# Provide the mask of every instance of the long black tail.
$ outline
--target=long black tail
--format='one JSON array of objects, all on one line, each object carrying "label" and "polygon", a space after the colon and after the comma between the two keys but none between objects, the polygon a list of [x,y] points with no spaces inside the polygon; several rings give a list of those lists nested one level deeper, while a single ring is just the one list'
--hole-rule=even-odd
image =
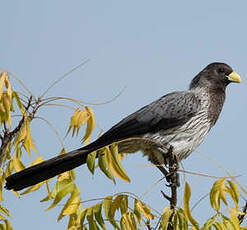
[{"label": "long black tail", "polygon": [[58,156],[48,160],[36,165],[32,166],[10,176],[6,178],[6,183],[5,187],[10,190],[11,189],[17,191],[36,184],[46,180],[62,173],[75,168],[85,163],[86,163],[86,159],[88,154],[93,151],[81,149],[77,149],[68,153]]}]

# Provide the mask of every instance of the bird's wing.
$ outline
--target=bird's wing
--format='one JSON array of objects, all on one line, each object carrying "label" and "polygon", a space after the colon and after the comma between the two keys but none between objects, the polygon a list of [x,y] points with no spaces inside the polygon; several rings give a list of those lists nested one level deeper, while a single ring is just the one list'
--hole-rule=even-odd
[{"label": "bird's wing", "polygon": [[134,113],[128,116],[114,126],[110,129],[98,139],[94,142],[83,148],[84,149],[95,149],[103,147],[112,143],[125,139],[133,137],[137,137],[147,133],[152,133],[156,132],[160,130],[165,130],[182,125],[188,121],[199,110],[201,105],[199,99],[195,95],[195,94],[189,91],[182,91],[178,92],[174,92],[166,95],[146,106],[140,109]]}]

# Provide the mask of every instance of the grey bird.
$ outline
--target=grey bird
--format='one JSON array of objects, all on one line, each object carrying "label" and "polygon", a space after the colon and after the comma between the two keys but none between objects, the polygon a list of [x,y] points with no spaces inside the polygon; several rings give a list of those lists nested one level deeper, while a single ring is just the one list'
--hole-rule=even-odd
[{"label": "grey bird", "polygon": [[226,87],[229,83],[234,82],[241,83],[241,78],[229,65],[222,63],[211,63],[192,79],[189,90],[170,93],[164,96],[123,119],[95,141],[88,145],[78,149],[43,162],[25,169],[6,178],[6,188],[17,191],[33,185],[48,179],[86,163],[86,159],[89,154],[94,151],[117,142],[120,153],[133,153],[139,151],[143,152],[153,164],[166,164],[168,150],[168,146],[172,147],[173,153],[179,161],[189,156],[204,139],[206,135],[215,124],[222,109],[225,99],[225,93]]}]

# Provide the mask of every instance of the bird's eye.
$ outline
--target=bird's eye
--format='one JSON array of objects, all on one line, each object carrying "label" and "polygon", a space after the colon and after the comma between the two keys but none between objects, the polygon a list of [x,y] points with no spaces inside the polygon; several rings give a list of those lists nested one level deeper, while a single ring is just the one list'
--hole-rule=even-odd
[{"label": "bird's eye", "polygon": [[218,73],[224,73],[225,72],[224,68],[219,68],[218,71]]}]

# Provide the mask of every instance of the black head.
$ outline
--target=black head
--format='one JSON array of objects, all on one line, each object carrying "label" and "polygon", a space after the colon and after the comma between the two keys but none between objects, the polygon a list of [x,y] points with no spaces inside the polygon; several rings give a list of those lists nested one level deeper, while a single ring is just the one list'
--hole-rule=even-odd
[{"label": "black head", "polygon": [[220,63],[216,62],[210,64],[199,73],[192,81],[190,85],[190,89],[197,87],[206,87],[221,88],[225,88],[229,83],[234,82],[240,83],[241,79],[239,75],[235,72],[233,70],[230,66],[224,63]]}]

